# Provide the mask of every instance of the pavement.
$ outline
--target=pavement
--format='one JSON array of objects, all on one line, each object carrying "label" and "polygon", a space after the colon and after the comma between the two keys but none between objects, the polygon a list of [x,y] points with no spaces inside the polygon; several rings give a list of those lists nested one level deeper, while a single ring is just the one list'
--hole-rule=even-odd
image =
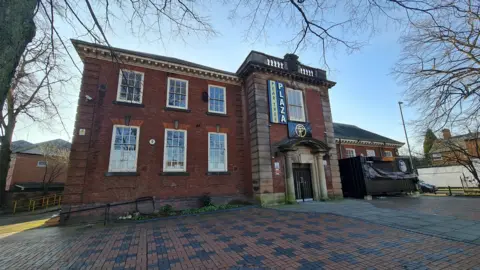
[{"label": "pavement", "polygon": [[[345,200],[341,202],[335,202],[289,206],[278,209],[252,208],[236,209],[232,211],[194,216],[180,217],[109,227],[59,227],[28,230],[0,239],[0,269],[7,269],[284,269],[480,269],[480,246],[469,242],[452,240],[378,223],[374,216],[382,216],[390,220],[396,216],[391,214],[397,210],[377,208],[369,202],[370,207],[359,201]],[[372,218],[367,221],[354,217],[324,212],[320,209],[324,209],[355,215],[355,209],[368,212],[361,216]],[[381,210],[379,215],[374,214],[375,210]]]},{"label": "pavement", "polygon": [[377,224],[384,225],[429,235],[478,244],[480,244],[480,198],[450,197],[432,197],[422,196],[420,197],[386,197],[382,199],[375,199],[371,201],[347,199],[338,201],[326,202],[314,202],[276,207],[278,209],[292,211],[326,213],[330,213],[363,220]]}]

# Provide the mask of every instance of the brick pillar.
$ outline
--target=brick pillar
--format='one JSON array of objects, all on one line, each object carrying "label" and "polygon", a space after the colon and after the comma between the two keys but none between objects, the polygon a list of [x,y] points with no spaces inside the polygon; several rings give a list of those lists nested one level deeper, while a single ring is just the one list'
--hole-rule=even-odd
[{"label": "brick pillar", "polygon": [[[98,86],[100,66],[87,57],[84,61],[83,77],[79,97],[75,125],[71,149],[67,180],[65,184],[64,195],[62,202],[65,205],[69,205],[82,204],[85,180],[87,176],[86,168],[90,150],[90,139],[92,135],[92,126],[95,107],[98,98]],[[80,130],[85,130],[84,135],[80,135]],[[87,100],[86,95],[92,97],[92,100]]]},{"label": "brick pillar", "polygon": [[254,72],[246,78],[245,86],[247,98],[247,106],[250,135],[250,147],[252,171],[252,182],[254,198],[260,201],[261,204],[270,204],[273,199],[273,186],[272,163],[270,144],[270,134],[268,117],[267,84],[267,80],[259,74]]}]

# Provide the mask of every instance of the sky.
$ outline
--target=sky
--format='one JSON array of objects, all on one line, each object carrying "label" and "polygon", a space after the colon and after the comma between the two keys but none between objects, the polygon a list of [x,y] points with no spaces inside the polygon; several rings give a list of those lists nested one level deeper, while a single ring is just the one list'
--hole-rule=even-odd
[{"label": "sky", "polygon": [[[402,94],[405,88],[397,83],[391,72],[401,52],[401,47],[398,43],[399,33],[392,27],[385,27],[372,38],[361,35],[358,39],[369,42],[358,51],[349,54],[340,47],[327,51],[329,69],[327,75],[328,79],[338,83],[330,90],[330,98],[333,120],[337,122],[355,125],[362,128],[405,143],[405,138],[398,103],[402,98]],[[242,23],[229,21],[226,10],[219,8],[213,11],[212,25],[219,35],[214,37],[206,38],[194,35],[186,36],[182,39],[166,36],[161,43],[153,36],[134,37],[125,23],[120,20],[114,23],[114,29],[106,33],[111,46],[173,57],[224,70],[235,72],[252,49],[279,57],[293,50],[283,42],[292,38],[292,32],[274,25],[270,27],[268,36],[255,42],[245,39],[245,28]],[[27,140],[33,143],[59,138],[71,141],[74,124],[78,94],[80,89],[80,75],[69,59],[68,62],[73,78],[67,88],[67,93],[59,106],[66,132],[57,122],[53,129],[38,125],[22,118],[17,124],[13,140]],[[297,52],[300,62],[313,67],[324,68],[320,52],[317,47],[308,47]],[[79,37],[80,33],[76,33],[66,24],[59,22],[56,27],[65,41],[74,38],[91,41],[87,36]],[[404,116],[407,123],[416,118],[416,109],[404,106]],[[414,137],[413,131],[407,127],[411,144],[418,148],[419,137]],[[70,51],[77,65],[82,69],[82,64],[76,52],[70,47]]]}]

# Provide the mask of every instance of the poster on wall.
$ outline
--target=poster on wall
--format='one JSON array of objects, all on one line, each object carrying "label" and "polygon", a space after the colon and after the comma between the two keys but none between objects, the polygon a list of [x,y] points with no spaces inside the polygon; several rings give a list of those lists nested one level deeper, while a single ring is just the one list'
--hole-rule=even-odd
[{"label": "poster on wall", "polygon": [[288,122],[288,134],[289,138],[311,138],[312,136],[312,132],[310,123],[307,122],[305,123]]},{"label": "poster on wall", "polygon": [[287,124],[287,113],[285,93],[285,87],[283,83],[271,80],[267,81],[270,112],[270,122],[273,123],[283,124]]}]

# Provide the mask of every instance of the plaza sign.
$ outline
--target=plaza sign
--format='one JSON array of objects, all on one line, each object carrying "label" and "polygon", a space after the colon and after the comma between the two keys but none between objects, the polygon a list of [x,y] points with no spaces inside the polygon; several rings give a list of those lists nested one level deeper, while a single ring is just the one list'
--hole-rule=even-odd
[{"label": "plaza sign", "polygon": [[270,122],[272,123],[287,124],[287,113],[285,93],[285,87],[283,83],[271,80],[268,80],[267,83],[268,87],[268,91],[270,111]]}]

